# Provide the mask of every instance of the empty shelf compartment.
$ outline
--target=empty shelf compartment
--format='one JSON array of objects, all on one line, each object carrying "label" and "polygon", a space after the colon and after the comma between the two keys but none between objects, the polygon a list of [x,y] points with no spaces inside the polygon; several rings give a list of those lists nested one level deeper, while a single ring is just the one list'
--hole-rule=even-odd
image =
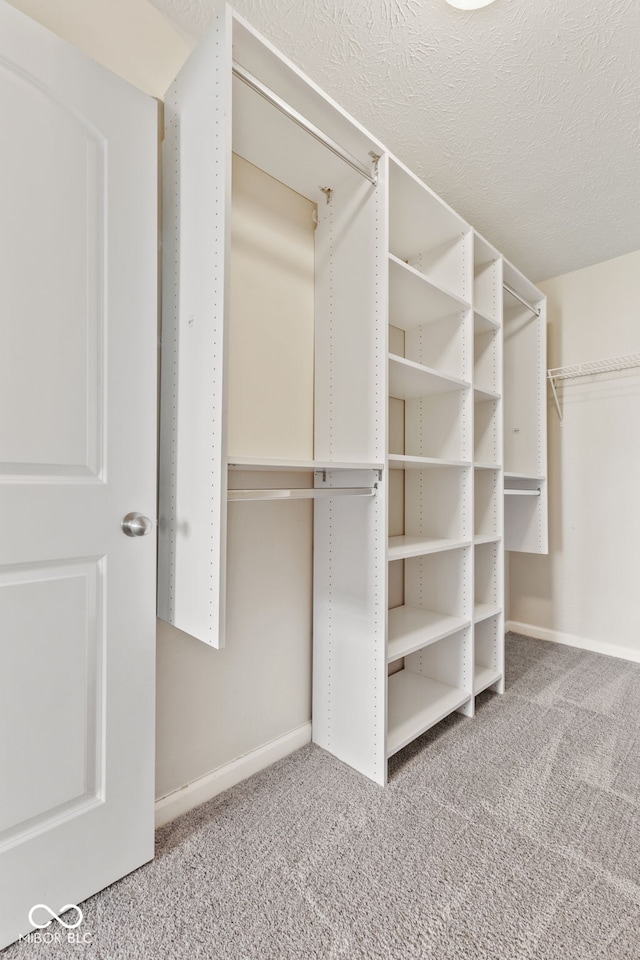
[{"label": "empty shelf compartment", "polygon": [[474,667],[474,695],[478,694],[501,679],[502,673],[500,669],[486,667],[476,664]]},{"label": "empty shelf compartment", "polygon": [[468,621],[461,617],[452,616],[411,606],[404,605],[388,611],[388,639],[387,658],[389,662],[396,660],[434,642],[451,635],[468,625]]},{"label": "empty shelf compartment", "polygon": [[390,677],[388,681],[388,720],[387,755],[391,756],[424,732],[464,704],[470,699],[470,693],[405,669]]},{"label": "empty shelf compartment", "polygon": [[470,383],[459,378],[444,373],[440,373],[431,368],[401,357],[389,355],[389,395],[397,399],[408,400],[435,394],[470,388]]},{"label": "empty shelf compartment", "polygon": [[498,612],[493,616],[476,623],[474,642],[474,695],[478,693],[500,680],[503,675],[504,653],[504,634],[501,614]]},{"label": "empty shelf compartment", "polygon": [[390,321],[396,327],[406,330],[432,322],[448,316],[454,316],[468,308],[468,304],[461,298],[435,283],[414,267],[390,254],[389,259],[389,299]]}]

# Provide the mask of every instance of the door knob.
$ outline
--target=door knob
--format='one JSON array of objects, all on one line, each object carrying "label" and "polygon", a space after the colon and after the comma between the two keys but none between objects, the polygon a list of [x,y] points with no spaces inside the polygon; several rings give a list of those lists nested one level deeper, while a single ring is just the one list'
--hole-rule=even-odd
[{"label": "door knob", "polygon": [[132,537],[140,537],[148,535],[153,530],[153,521],[147,517],[137,512],[131,512],[126,515],[121,523],[121,527],[125,535]]}]

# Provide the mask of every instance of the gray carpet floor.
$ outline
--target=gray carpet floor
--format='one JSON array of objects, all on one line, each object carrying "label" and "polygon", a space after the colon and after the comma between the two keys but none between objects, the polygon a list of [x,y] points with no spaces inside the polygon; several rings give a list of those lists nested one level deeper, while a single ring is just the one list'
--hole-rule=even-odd
[{"label": "gray carpet floor", "polygon": [[213,958],[220,960],[526,960],[640,960],[640,665],[510,634],[507,645],[507,693],[482,695],[475,721],[454,715],[394,757],[390,786],[383,791],[316,747],[309,746],[158,831],[156,860],[85,903],[83,929],[93,934],[91,947],[13,945],[3,955],[3,960],[81,956],[88,960]]}]

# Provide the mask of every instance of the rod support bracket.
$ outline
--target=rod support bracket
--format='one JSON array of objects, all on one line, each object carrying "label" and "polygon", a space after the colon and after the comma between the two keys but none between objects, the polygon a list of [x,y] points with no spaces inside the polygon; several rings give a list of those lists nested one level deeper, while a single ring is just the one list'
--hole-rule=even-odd
[{"label": "rod support bracket", "polygon": [[369,156],[372,161],[372,182],[374,186],[377,185],[378,179],[379,162],[381,158],[380,154],[375,153],[375,151],[369,151]]}]

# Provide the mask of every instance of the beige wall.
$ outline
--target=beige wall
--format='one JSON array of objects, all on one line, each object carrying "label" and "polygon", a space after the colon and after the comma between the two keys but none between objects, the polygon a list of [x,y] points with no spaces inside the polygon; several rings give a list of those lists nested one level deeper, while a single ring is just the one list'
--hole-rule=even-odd
[{"label": "beige wall", "polygon": [[[561,393],[564,420],[561,424],[552,401],[549,406],[550,555],[510,554],[510,619],[538,634],[640,660],[640,592],[637,585],[640,566],[640,369],[570,381]],[[549,367],[554,367],[640,352],[640,251],[540,283],[548,298],[549,328]]]},{"label": "beige wall", "polygon": [[190,48],[188,43],[162,14],[146,0],[8,0],[11,4],[48,28],[94,59],[151,96],[161,98],[187,57]]},{"label": "beige wall", "polygon": [[[164,795],[311,721],[311,691],[313,514],[311,501],[233,503],[228,513],[226,648],[217,651],[161,622],[158,637],[157,736],[157,796]],[[238,157],[234,158],[232,205],[232,282],[229,381],[229,451],[237,456],[309,459],[313,457],[314,238],[311,202]],[[284,474],[232,471],[230,487],[312,486],[311,474]]]},{"label": "beige wall", "polygon": [[[310,502],[274,504],[233,504],[230,520],[228,624],[227,649],[217,651],[159,622],[157,669],[157,796],[163,795],[292,730],[310,720],[312,519]],[[161,98],[189,53],[189,44],[147,0],[10,0],[18,8],[148,94]],[[249,169],[242,199],[246,231],[254,215],[262,218],[265,210],[251,209],[251,194],[267,208],[284,210],[284,220],[272,224],[280,239],[267,252],[276,256],[288,239],[290,259],[307,279],[297,283],[297,307],[288,312],[300,325],[288,342],[289,372],[280,380],[296,392],[300,371],[312,367],[313,290],[308,277],[313,274],[313,237],[309,203],[272,180],[270,189],[258,170],[254,179]],[[298,456],[310,456],[312,418],[309,414],[311,393],[307,387],[296,411]],[[235,483],[300,484],[300,477],[238,474]],[[274,293],[254,283],[248,290],[256,304]]]}]

